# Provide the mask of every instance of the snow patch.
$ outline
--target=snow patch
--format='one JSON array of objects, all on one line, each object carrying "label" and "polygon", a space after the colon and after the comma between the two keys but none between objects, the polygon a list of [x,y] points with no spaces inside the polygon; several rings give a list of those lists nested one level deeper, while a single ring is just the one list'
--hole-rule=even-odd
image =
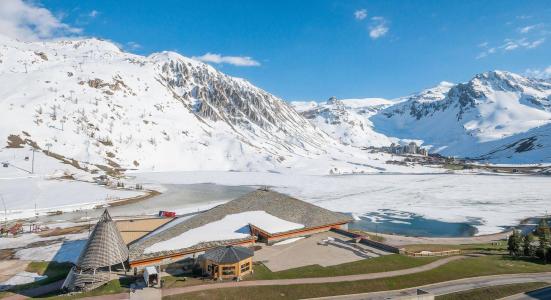
[{"label": "snow patch", "polygon": [[190,230],[168,240],[151,245],[144,250],[144,253],[152,253],[187,248],[202,242],[216,241],[247,238],[250,234],[249,223],[269,233],[275,233],[304,228],[304,225],[291,222],[284,220],[262,211],[249,211],[236,214],[231,214],[226,216],[222,219]]},{"label": "snow patch", "polygon": [[47,278],[47,275],[40,275],[36,273],[33,273],[24,271],[18,273],[6,281],[0,283],[0,291],[6,290],[7,289],[13,286],[18,285],[26,284],[42,280]]}]

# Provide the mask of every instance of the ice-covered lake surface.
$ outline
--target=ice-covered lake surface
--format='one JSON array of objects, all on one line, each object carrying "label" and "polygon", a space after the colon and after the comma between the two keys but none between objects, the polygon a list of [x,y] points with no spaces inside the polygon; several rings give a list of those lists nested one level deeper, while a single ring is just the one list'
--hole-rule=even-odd
[{"label": "ice-covered lake surface", "polygon": [[461,237],[472,236],[477,233],[476,225],[481,225],[480,220],[472,219],[466,222],[448,222],[432,219],[415,214],[388,210],[383,210],[367,213],[360,217],[356,216],[356,220],[348,226],[351,229],[356,229],[379,233],[385,233],[412,236],[435,237]]},{"label": "ice-covered lake surface", "polygon": [[[108,208],[111,216],[116,217],[149,215],[156,214],[160,210],[164,210],[175,211],[179,214],[188,214],[204,210],[233,199],[252,191],[255,188],[244,186],[227,186],[205,183],[207,184],[166,184],[155,188],[162,190],[162,194],[146,200]],[[74,222],[83,221],[87,219],[97,219],[103,212],[104,208],[78,211],[65,213],[61,215],[51,216],[41,216],[39,220],[47,223]]]},{"label": "ice-covered lake surface", "polygon": [[[476,234],[488,234],[502,231],[504,227],[517,225],[522,219],[545,214],[546,209],[551,209],[551,178],[540,176],[456,174],[387,174],[328,176],[316,176],[293,174],[242,172],[160,172],[158,173],[138,173],[132,174],[137,182],[144,182],[150,185],[169,185],[211,183],[228,186],[254,186],[267,185],[277,190],[328,209],[352,214],[357,219],[373,217],[376,212],[380,217],[391,211],[393,215],[402,214],[402,226],[409,222],[412,229],[423,220],[435,220],[447,223],[457,223],[459,227],[466,225],[463,233],[454,236],[473,233],[473,226],[477,230]],[[193,212],[193,207],[205,207],[205,202],[195,202],[185,208]],[[210,203],[227,201],[235,197],[225,197],[225,199],[210,199]],[[443,223],[429,222],[428,231],[431,226],[437,227]],[[157,209],[171,209],[168,205]],[[451,234],[440,234],[444,236]]]}]

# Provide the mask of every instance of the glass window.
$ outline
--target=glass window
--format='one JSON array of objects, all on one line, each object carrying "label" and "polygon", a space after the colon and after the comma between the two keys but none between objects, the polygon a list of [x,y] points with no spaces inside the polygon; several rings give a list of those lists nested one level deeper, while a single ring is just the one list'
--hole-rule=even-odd
[{"label": "glass window", "polygon": [[250,262],[248,262],[242,265],[241,266],[241,272],[245,272],[249,270],[250,268]]},{"label": "glass window", "polygon": [[232,267],[223,267],[222,270],[222,275],[234,275],[235,273],[235,267],[231,266]]}]

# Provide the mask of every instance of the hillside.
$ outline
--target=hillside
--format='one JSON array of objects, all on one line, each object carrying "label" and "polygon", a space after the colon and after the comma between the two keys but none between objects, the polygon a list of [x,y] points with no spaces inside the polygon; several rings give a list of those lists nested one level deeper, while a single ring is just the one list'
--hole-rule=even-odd
[{"label": "hillside", "polygon": [[[389,167],[384,164],[391,156],[373,155],[341,143],[313,125],[284,101],[242,79],[225,75],[208,65],[172,52],[156,53],[146,57],[123,52],[113,44],[102,40],[90,39],[29,43],[0,37],[0,81],[8,83],[0,88],[0,140],[9,149],[22,149],[16,156],[6,153],[0,155],[5,163],[28,156],[30,146],[41,150],[51,158],[72,166],[71,175],[75,169],[96,173],[121,174],[127,170],[146,171],[182,171],[205,170],[266,171],[280,172],[288,170],[319,174],[384,171]],[[63,167],[55,172],[63,174]]]},{"label": "hillside", "polygon": [[377,147],[386,146],[393,142],[406,143],[412,140],[418,141],[432,152],[452,156],[465,157],[495,163],[551,163],[551,140],[549,128],[551,121],[551,82],[547,80],[528,78],[512,73],[500,71],[493,71],[476,75],[473,79],[465,83],[455,84],[444,82],[435,87],[416,94],[392,100],[375,101],[367,99],[359,101],[339,100],[333,99],[325,103],[315,104],[300,102],[293,103],[303,116],[330,135],[344,143],[358,147],[373,146]]},{"label": "hillside", "polygon": [[545,132],[545,126],[551,122],[551,83],[544,80],[526,78],[512,73],[500,71],[493,71],[477,75],[468,82],[451,86],[447,92],[435,97],[428,97],[422,94],[410,97],[400,104],[386,109],[371,119],[379,132],[400,138],[415,138],[421,140],[434,151],[447,155],[454,155],[463,157],[480,158],[494,162],[505,163],[528,163],[551,162],[551,139]]},{"label": "hillside", "polygon": [[172,52],[163,52],[144,57],[122,52],[111,43],[94,39],[37,43],[25,43],[2,38],[0,42],[0,81],[7,83],[0,90],[0,108],[3,113],[0,122],[0,136],[4,143],[19,144],[23,140],[62,156],[93,165],[103,165],[115,168],[134,168],[150,170],[185,169],[228,169],[269,168],[292,155],[313,155],[324,153],[323,146],[332,143],[324,133],[314,128],[283,101],[241,79],[230,77],[205,64],[184,57]]},{"label": "hillside", "polygon": [[379,133],[374,130],[373,125],[369,118],[377,113],[381,110],[394,104],[394,102],[385,99],[377,98],[355,99],[345,99],[339,100],[333,97],[325,102],[291,102],[295,109],[299,112],[314,125],[324,131],[329,135],[343,144],[359,147],[366,146],[374,146],[378,147],[388,145],[393,142],[392,138]]}]

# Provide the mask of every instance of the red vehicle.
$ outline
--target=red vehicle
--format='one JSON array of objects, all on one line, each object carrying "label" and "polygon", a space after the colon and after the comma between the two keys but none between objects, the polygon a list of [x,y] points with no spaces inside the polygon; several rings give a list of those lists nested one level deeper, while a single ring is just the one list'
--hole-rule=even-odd
[{"label": "red vehicle", "polygon": [[166,211],[159,211],[159,217],[169,217],[171,218],[176,217],[176,212]]}]

